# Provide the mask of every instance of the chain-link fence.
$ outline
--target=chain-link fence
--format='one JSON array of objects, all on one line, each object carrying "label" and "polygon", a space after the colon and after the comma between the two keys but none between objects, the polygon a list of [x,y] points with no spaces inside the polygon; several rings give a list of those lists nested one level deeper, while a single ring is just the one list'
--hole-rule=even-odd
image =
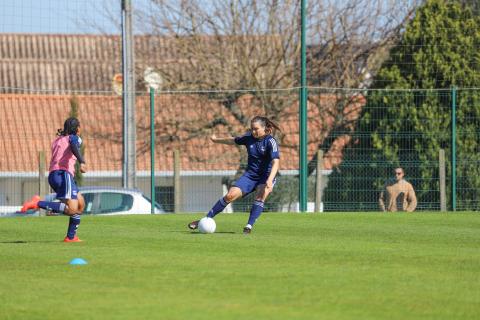
[{"label": "chain-link fence", "polygon": [[[246,152],[241,147],[212,144],[209,135],[239,135],[249,129],[249,119],[258,114],[267,115],[281,125],[282,131],[277,133],[281,154],[281,169],[276,186],[266,205],[270,211],[299,211],[299,73],[300,41],[299,37],[300,7],[298,2],[267,2],[210,1],[206,6],[194,0],[182,2],[132,1],[128,14],[123,1],[72,1],[48,0],[38,4],[28,0],[3,5],[0,27],[0,206],[18,206],[34,193],[48,193],[44,178],[48,167],[50,144],[66,117],[76,114],[82,122],[88,173],[76,178],[81,185],[118,186],[123,185],[125,140],[134,138],[124,136],[124,112],[121,95],[125,48],[134,49],[135,60],[129,71],[134,76],[136,131],[136,186],[151,197],[151,153],[154,149],[154,195],[166,211],[206,211],[232,184],[245,168]],[[402,0],[386,4],[381,1],[357,1],[345,3],[309,2],[306,12],[307,29],[308,141],[308,210],[347,211],[378,210],[378,196],[396,167],[403,167],[416,192],[419,210],[443,209],[479,210],[479,113],[477,89],[460,88],[478,85],[478,65],[477,6],[461,6],[455,2],[413,1]],[[145,86],[153,78],[161,78],[161,90],[154,95],[154,146],[150,145],[150,99]],[[368,89],[375,87],[444,88],[456,83],[459,89],[406,90]],[[252,201],[249,197],[237,202],[226,211],[247,211]],[[129,14],[133,14],[133,41],[122,38]],[[443,149],[445,162],[439,158]]]},{"label": "chain-link fence", "polygon": [[442,184],[440,179],[441,149],[445,155],[445,204],[448,209],[469,210],[478,210],[478,198],[480,190],[480,180],[478,179],[479,147],[478,143],[480,123],[477,90],[374,90],[366,92],[366,104],[352,139],[352,146],[346,149],[340,166],[334,170],[329,180],[325,196],[325,206],[327,210],[379,210],[378,200],[386,182],[394,177],[394,169],[401,166],[406,174],[406,178],[414,187],[418,200],[417,210],[439,210],[441,206],[441,196]]},{"label": "chain-link fence", "polygon": [[[387,180],[393,178],[393,170],[399,166],[405,170],[406,178],[414,187],[418,200],[417,210],[437,210],[441,209],[440,150],[445,152],[445,203],[448,209],[479,210],[480,174],[479,138],[480,119],[477,90],[380,90],[360,91],[330,90],[310,88],[308,108],[309,210],[313,210],[320,200],[325,211],[378,211],[378,197]],[[155,163],[155,197],[167,211],[205,211],[227,190],[246,167],[245,147],[216,144],[210,141],[211,134],[219,136],[242,135],[249,127],[249,121],[255,114],[264,114],[268,103],[278,111],[272,117],[283,130],[276,134],[281,154],[281,170],[274,192],[268,200],[268,211],[298,211],[299,146],[298,89],[255,91],[159,92],[154,97]],[[39,152],[44,152],[44,166],[48,167],[50,144],[66,117],[75,113],[80,119],[83,129],[84,150],[89,172],[77,178],[83,186],[121,186],[122,140],[121,97],[103,94],[1,94],[0,105],[2,141],[0,153],[0,200],[2,205],[19,205],[39,190]],[[137,187],[150,197],[151,155],[150,128],[150,97],[138,92],[136,100],[137,142]],[[247,211],[252,199],[248,198],[233,204],[232,211]],[[176,162],[180,181],[175,191],[174,179]],[[177,209],[174,204],[176,191],[179,200]],[[174,156],[176,150],[180,154],[176,161]],[[452,157],[453,141],[456,157]],[[454,161],[456,176],[451,170]],[[321,167],[317,167],[319,154]]]}]

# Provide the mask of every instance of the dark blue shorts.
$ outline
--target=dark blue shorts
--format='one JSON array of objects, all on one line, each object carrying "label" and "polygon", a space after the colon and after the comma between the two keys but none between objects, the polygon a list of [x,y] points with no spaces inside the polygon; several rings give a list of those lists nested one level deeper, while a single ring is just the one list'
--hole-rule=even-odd
[{"label": "dark blue shorts", "polygon": [[48,181],[51,187],[57,194],[57,199],[77,199],[78,189],[72,175],[68,172],[63,170],[57,170],[53,171],[49,174]]},{"label": "dark blue shorts", "polygon": [[[254,179],[249,176],[250,175],[244,174],[239,179],[235,181],[234,186],[240,188],[242,192],[242,196],[244,197],[254,191],[259,185],[266,184],[267,178],[268,180],[268,175],[263,176],[259,179]],[[276,182],[276,177],[273,182],[274,186]]]}]

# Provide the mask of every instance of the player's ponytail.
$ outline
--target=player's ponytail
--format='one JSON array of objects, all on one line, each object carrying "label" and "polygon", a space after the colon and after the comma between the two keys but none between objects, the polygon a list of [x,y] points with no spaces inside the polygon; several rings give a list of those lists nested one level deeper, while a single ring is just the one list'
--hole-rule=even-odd
[{"label": "player's ponytail", "polygon": [[266,129],[266,133],[271,135],[275,135],[276,131],[282,132],[280,131],[282,131],[278,124],[277,124],[268,118],[263,116],[255,116],[251,121],[251,123],[260,122]]},{"label": "player's ponytail", "polygon": [[69,117],[71,118],[66,119],[64,123],[64,128],[62,129],[58,129],[57,131],[57,135],[60,136],[65,136],[75,134],[77,134],[80,123],[78,119],[74,117]]}]

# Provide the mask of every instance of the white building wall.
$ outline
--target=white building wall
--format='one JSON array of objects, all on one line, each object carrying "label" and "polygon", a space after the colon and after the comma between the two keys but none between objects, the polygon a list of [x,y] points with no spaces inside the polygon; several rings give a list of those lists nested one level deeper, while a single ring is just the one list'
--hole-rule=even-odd
[{"label": "white building wall", "polygon": [[181,181],[182,185],[182,205],[183,203],[182,211],[189,212],[208,212],[218,199],[223,196],[222,177],[218,176],[212,177],[203,176],[201,177],[182,177]]},{"label": "white building wall", "polygon": [[[222,176],[181,176],[181,193],[182,212],[207,212],[220,197],[223,196],[224,190],[222,187]],[[10,176],[12,177],[0,178],[0,206],[20,206],[34,195],[38,194],[39,186],[38,178],[34,177]],[[121,178],[117,177],[107,177],[95,176],[94,174],[89,177],[84,177],[83,184],[86,186],[104,186],[121,187]],[[137,177],[137,188],[141,190],[147,197],[151,198],[151,194],[150,177]],[[163,177],[156,177],[155,182],[155,186],[173,186],[173,177]],[[47,193],[52,192],[48,186]]]},{"label": "white building wall", "polygon": [[38,179],[28,178],[19,178],[11,177],[9,178],[0,178],[0,205],[7,206],[16,206],[20,205],[25,201],[31,198],[34,194],[38,194]]},{"label": "white building wall", "polygon": [[[182,171],[181,178],[181,190],[182,194],[181,199],[182,207],[181,212],[208,212],[217,200],[227,192],[226,186],[222,185],[222,178],[226,176],[233,176],[234,171],[214,172],[186,172]],[[39,185],[38,174],[32,173],[16,173],[9,172],[5,173],[0,173],[0,206],[21,206],[23,202],[31,198],[34,194],[38,194]],[[91,172],[83,177],[85,186],[104,186],[121,187],[122,181],[120,172],[99,172],[101,173]],[[146,172],[141,172],[137,177],[137,188],[141,190],[147,197],[151,198],[150,177]],[[173,172],[156,173],[155,186],[173,186]],[[282,208],[287,211],[296,211],[298,204],[292,206]],[[285,171],[281,174],[288,175],[293,175],[298,173],[295,171]],[[332,171],[326,171],[321,174],[328,176]],[[229,212],[228,206],[224,212]],[[309,202],[309,211],[312,205]],[[45,182],[48,186],[46,175]]]}]

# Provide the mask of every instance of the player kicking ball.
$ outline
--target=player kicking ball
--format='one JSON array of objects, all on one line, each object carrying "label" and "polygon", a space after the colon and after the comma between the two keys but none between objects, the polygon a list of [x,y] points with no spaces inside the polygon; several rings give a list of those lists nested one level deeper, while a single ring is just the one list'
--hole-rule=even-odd
[{"label": "player kicking ball", "polygon": [[79,136],[81,129],[79,120],[73,117],[65,121],[63,130],[58,128],[57,137],[52,144],[52,155],[50,164],[48,181],[52,189],[56,192],[56,198],[62,202],[44,201],[40,201],[40,197],[37,195],[23,205],[21,212],[25,212],[28,210],[41,208],[46,210],[64,214],[70,216],[67,232],[64,242],[81,242],[77,235],[77,229],[80,223],[80,217],[85,206],[84,198],[79,192],[74,180],[75,168],[75,163],[78,159],[80,163],[80,172],[86,172],[86,164],[80,152],[80,146],[82,141]]},{"label": "player kicking ball", "polygon": [[[214,135],[211,136],[211,140],[215,143],[244,145],[247,149],[248,155],[248,166],[244,174],[238,179],[225,196],[219,199],[208,213],[207,217],[214,218],[218,213],[222,212],[228,204],[255,191],[255,199],[251,209],[247,224],[243,230],[243,234],[250,234],[255,223],[263,211],[264,203],[268,196],[272,191],[275,184],[275,178],[279,169],[280,159],[278,145],[273,136],[276,130],[281,131],[279,126],[266,117],[256,116],[251,121],[251,130],[244,135],[239,137],[233,137],[219,138]],[[188,224],[188,227],[193,230],[198,228],[199,219]]]}]

